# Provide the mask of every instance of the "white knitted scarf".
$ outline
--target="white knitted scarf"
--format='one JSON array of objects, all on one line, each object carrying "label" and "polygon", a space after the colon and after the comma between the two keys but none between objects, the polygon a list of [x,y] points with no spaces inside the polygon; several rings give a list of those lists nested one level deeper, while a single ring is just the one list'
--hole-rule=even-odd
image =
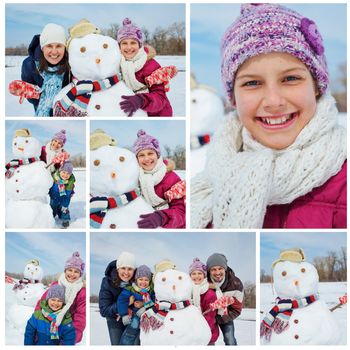
[{"label": "white knitted scarf", "polygon": [[[51,164],[54,157],[61,152],[62,152],[62,148],[56,151],[51,149],[51,141],[46,145],[45,149],[46,153],[46,163],[51,174],[52,173],[56,171],[55,165],[53,164]],[[49,165],[50,164],[52,165]]]},{"label": "white knitted scarf", "polygon": [[83,282],[82,277],[81,277],[74,282],[73,283],[68,281],[67,280],[64,273],[62,273],[59,278],[58,281],[59,285],[64,286],[65,288],[65,305],[60,312],[56,319],[56,323],[58,327],[61,323],[65,314],[69,310],[73,303],[78,293],[82,288],[83,286]]},{"label": "white knitted scarf", "polygon": [[206,278],[199,284],[198,285],[193,283],[192,294],[192,299],[193,305],[200,309],[202,313],[203,312],[206,310],[201,310],[200,297],[203,294],[207,292],[209,288],[209,284],[207,279]]},{"label": "white knitted scarf", "polygon": [[262,228],[267,205],[291,203],[295,199],[308,193],[313,189],[322,185],[331,177],[339,172],[346,158],[346,130],[337,124],[337,111],[333,97],[326,95],[318,100],[315,114],[308,124],[304,127],[292,145],[283,150],[274,150],[266,147],[254,140],[238,119],[237,115],[228,116],[216,132],[208,150],[205,170],[194,178],[191,185],[191,228],[204,228],[212,221],[214,228]]},{"label": "white knitted scarf", "polygon": [[145,64],[147,60],[147,54],[144,49],[144,47],[141,47],[136,55],[131,59],[127,59],[122,55],[121,62],[121,71],[124,81],[129,88],[133,90],[134,93],[143,93],[148,92],[147,86],[138,81],[135,76],[135,73],[139,71]]},{"label": "white knitted scarf", "polygon": [[164,199],[158,196],[155,191],[154,187],[161,182],[165,175],[166,175],[167,169],[162,157],[160,156],[157,161],[156,165],[151,171],[147,171],[140,167],[140,171],[139,180],[142,194],[146,201],[156,210],[166,209],[169,208],[168,202]]},{"label": "white knitted scarf", "polygon": [[[225,276],[221,282],[216,282],[214,281],[212,282],[215,287],[215,290],[217,299],[219,299],[224,295],[221,289],[221,287],[225,281],[225,277],[226,278]],[[218,315],[222,316],[224,315],[226,310],[222,308],[221,308],[217,310]]]}]

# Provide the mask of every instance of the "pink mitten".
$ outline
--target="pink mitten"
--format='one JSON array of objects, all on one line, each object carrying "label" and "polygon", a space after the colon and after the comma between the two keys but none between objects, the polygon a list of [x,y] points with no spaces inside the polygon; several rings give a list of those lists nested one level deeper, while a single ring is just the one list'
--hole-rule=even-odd
[{"label": "pink mitten", "polygon": [[16,96],[20,96],[19,104],[20,103],[21,104],[22,103],[24,98],[39,99],[40,97],[40,88],[36,85],[20,80],[13,80],[9,85],[9,92],[12,94]]}]

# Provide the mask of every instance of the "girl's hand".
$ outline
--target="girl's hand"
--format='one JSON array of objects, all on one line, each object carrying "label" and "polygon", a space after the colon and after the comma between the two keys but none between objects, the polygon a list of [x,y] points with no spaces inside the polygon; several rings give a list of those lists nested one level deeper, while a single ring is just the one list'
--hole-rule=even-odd
[{"label": "girl's hand", "polygon": [[134,306],[139,309],[140,308],[145,304],[141,301],[136,300],[134,303]]},{"label": "girl's hand", "polygon": [[131,117],[134,113],[135,112],[143,106],[144,102],[144,98],[140,95],[127,96],[123,95],[122,98],[124,99],[120,104],[121,109],[126,113],[128,117]]},{"label": "girl's hand", "polygon": [[162,225],[162,218],[160,214],[156,211],[155,212],[148,214],[140,215],[141,220],[140,220],[137,222],[138,228],[156,228]]}]

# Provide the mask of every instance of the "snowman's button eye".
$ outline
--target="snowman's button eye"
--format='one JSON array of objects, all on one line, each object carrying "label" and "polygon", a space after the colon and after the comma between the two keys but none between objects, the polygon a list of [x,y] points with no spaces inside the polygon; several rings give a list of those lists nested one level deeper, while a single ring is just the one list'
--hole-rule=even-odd
[{"label": "snowman's button eye", "polygon": [[182,276],[178,276],[178,279],[181,280],[182,280]]},{"label": "snowman's button eye", "polygon": [[282,276],[286,276],[287,274],[287,272],[286,271],[282,271],[281,275],[282,273]]},{"label": "snowman's button eye", "polygon": [[86,52],[86,47],[82,46],[80,49],[81,54],[82,53]]},{"label": "snowman's button eye", "polygon": [[166,281],[166,277],[163,277],[162,280],[164,283]]},{"label": "snowman's button eye", "polygon": [[100,164],[100,160],[97,159],[93,161],[95,162],[93,163],[95,166],[99,166]]},{"label": "snowman's button eye", "polygon": [[103,46],[104,49],[107,49],[108,48],[108,44],[106,43],[104,43]]},{"label": "snowman's button eye", "polygon": [[197,102],[196,99],[192,99],[192,102],[195,103]]},{"label": "snowman's button eye", "polygon": [[14,144],[16,147],[17,143],[17,142],[15,142]]},{"label": "snowman's button eye", "polygon": [[25,143],[28,143],[28,140],[26,140]]},{"label": "snowman's button eye", "polygon": [[122,163],[123,162],[125,161],[125,157],[124,156],[120,156],[119,159]]},{"label": "snowman's button eye", "polygon": [[305,273],[306,269],[305,268],[301,268],[301,272],[304,273]]}]

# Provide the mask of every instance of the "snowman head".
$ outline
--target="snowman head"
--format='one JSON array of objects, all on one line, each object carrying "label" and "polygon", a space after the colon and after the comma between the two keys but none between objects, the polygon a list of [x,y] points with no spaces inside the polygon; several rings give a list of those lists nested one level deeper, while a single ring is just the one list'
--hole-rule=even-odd
[{"label": "snowman head", "polygon": [[41,146],[38,140],[30,135],[31,136],[16,136],[16,133],[14,139],[13,137],[12,146],[12,150],[13,154],[16,158],[20,158],[39,157],[41,153]]},{"label": "snowman head", "polygon": [[69,63],[74,77],[75,77],[79,80],[96,80],[103,79],[115,75],[119,70],[121,55],[117,42],[111,37],[99,34],[89,34],[79,38],[73,38],[70,43],[69,48]]},{"label": "snowman head", "polygon": [[90,152],[90,166],[91,176],[90,180],[91,184],[91,191],[93,195],[108,196],[116,196],[133,190],[138,187],[139,167],[135,155],[130,151],[124,148],[106,145]]},{"label": "snowman head", "polygon": [[43,276],[43,271],[40,265],[39,266],[39,261],[35,259],[30,260],[25,266],[24,271],[24,278],[31,280],[36,280],[40,282],[42,280]]},{"label": "snowman head", "polygon": [[154,287],[156,298],[159,301],[164,300],[170,302],[177,302],[187,300],[191,298],[192,286],[192,282],[188,274],[183,272],[172,269],[169,269],[164,271],[155,273],[154,282]]}]

